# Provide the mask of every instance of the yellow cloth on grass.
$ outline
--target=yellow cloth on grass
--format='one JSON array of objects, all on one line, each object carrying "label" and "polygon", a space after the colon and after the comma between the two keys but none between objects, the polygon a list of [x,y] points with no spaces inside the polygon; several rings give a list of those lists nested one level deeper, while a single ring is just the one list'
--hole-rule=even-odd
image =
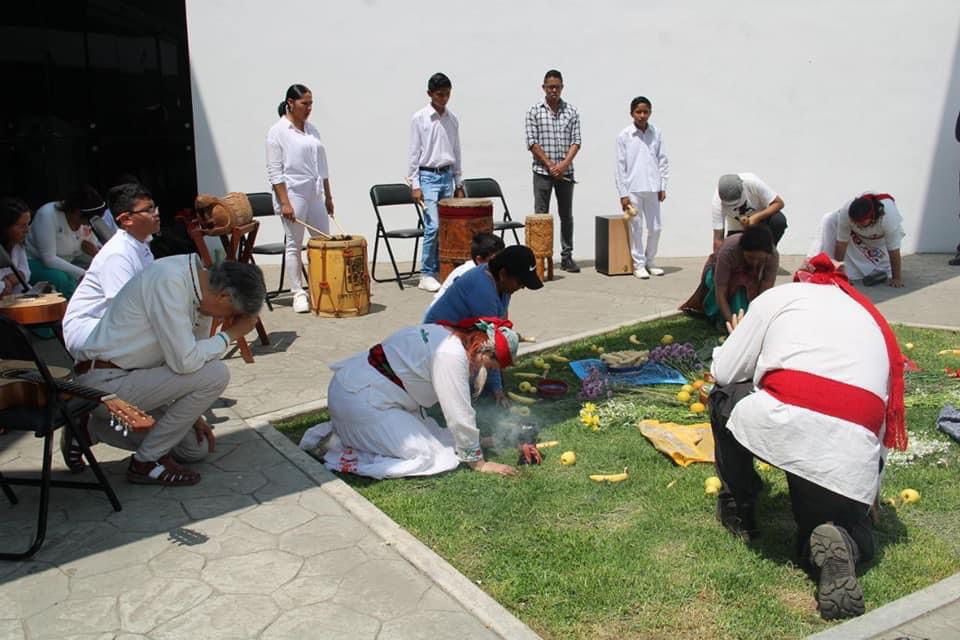
[{"label": "yellow cloth on grass", "polygon": [[662,423],[656,420],[643,420],[638,424],[638,428],[643,436],[649,439],[656,449],[667,455],[678,465],[686,467],[695,462],[714,463],[714,453],[714,441],[710,423],[699,423],[687,425],[680,425],[672,422]]}]

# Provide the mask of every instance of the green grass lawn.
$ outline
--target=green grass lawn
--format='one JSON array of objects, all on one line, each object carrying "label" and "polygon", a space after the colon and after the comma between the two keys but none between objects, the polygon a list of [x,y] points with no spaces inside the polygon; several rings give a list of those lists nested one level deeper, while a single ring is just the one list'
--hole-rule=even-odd
[{"label": "green grass lawn", "polygon": [[[345,481],[452,564],[545,638],[798,638],[827,627],[815,611],[814,584],[793,563],[793,525],[784,473],[774,470],[764,473],[768,489],[758,507],[761,541],[748,546],[730,536],[714,519],[715,500],[704,493],[703,481],[714,473],[713,465],[697,464],[681,469],[655,450],[634,426],[641,417],[690,423],[702,420],[674,401],[651,401],[623,394],[600,403],[601,429],[595,433],[578,422],[580,403],[573,392],[563,399],[534,404],[531,418],[541,425],[541,440],[560,440],[560,447],[547,450],[542,466],[524,467],[520,477],[508,478],[460,470],[432,478],[378,481],[343,475]],[[863,570],[861,579],[869,611],[960,570],[960,483],[957,478],[960,446],[935,431],[935,419],[944,402],[960,403],[960,382],[936,374],[946,365],[960,366],[960,358],[937,356],[937,350],[960,345],[958,333],[896,327],[901,343],[912,342],[916,347],[908,352],[927,372],[908,376],[907,419],[916,452],[933,451],[908,463],[892,461],[885,476],[883,498],[910,486],[922,492],[920,503],[881,508],[879,557]],[[591,343],[611,351],[635,347],[627,339],[634,333],[648,349],[666,332],[699,348],[718,336],[696,319],[673,318],[636,326],[553,351],[572,358],[591,357]],[[504,433],[508,417],[488,404],[479,406],[485,429]],[[294,440],[319,417],[314,414],[277,426]],[[595,484],[588,474],[621,472],[626,465],[631,478],[617,485]],[[517,451],[506,447],[487,453],[494,461],[516,463]],[[551,377],[562,377],[576,390],[575,377],[564,364],[552,363]],[[577,453],[576,466],[559,465],[560,453],[569,449]],[[512,371],[533,371],[532,356],[523,358]],[[521,381],[508,372],[505,379],[512,389]]]}]

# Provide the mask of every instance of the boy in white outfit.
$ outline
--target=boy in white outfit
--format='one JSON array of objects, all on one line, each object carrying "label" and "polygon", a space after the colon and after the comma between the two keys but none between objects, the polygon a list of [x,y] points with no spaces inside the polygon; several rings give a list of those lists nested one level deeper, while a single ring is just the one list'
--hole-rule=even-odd
[{"label": "boy in white outfit", "polygon": [[[616,183],[622,209],[629,220],[631,251],[635,277],[647,280],[651,275],[662,276],[664,271],[654,265],[661,230],[660,203],[666,199],[666,184],[669,177],[669,162],[664,150],[661,131],[649,122],[653,104],[646,97],[638,96],[631,101],[630,108],[633,124],[621,131],[617,139]],[[647,232],[645,243],[642,233],[645,225]]]}]

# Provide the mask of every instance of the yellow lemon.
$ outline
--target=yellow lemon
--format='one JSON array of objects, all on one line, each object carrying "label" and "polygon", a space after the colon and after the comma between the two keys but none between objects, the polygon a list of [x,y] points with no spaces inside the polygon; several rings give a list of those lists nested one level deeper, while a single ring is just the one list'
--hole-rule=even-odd
[{"label": "yellow lemon", "polygon": [[759,461],[758,460],[757,466],[758,470],[762,472],[767,472],[771,470],[771,465],[765,462]]},{"label": "yellow lemon", "polygon": [[681,387],[681,391],[689,393],[693,391],[695,389],[689,384],[685,384]]},{"label": "yellow lemon", "polygon": [[575,452],[571,451],[567,451],[562,453],[560,457],[560,463],[565,466],[571,466],[576,464],[576,456]]},{"label": "yellow lemon", "polygon": [[706,494],[710,495],[714,495],[718,494],[722,486],[722,483],[719,478],[715,476],[712,476],[707,478],[704,482],[704,489]]},{"label": "yellow lemon", "polygon": [[660,339],[661,344],[666,345],[672,344],[674,341],[673,335],[667,334],[663,336],[662,335],[661,341]]},{"label": "yellow lemon", "polygon": [[904,346],[906,350],[913,350],[914,348],[914,344],[911,342],[907,342]]},{"label": "yellow lemon", "polygon": [[897,505],[896,499],[892,497],[890,497],[883,500],[883,503],[891,507],[895,508]]},{"label": "yellow lemon", "polygon": [[596,348],[596,352],[599,354],[603,354],[605,351],[604,347],[599,346]]},{"label": "yellow lemon", "polygon": [[901,491],[900,496],[904,503],[912,503],[920,501],[920,493],[916,490],[908,488]]},{"label": "yellow lemon", "polygon": [[705,412],[705,407],[703,403],[697,402],[693,402],[689,408],[691,412],[699,414]]},{"label": "yellow lemon", "polygon": [[541,357],[535,357],[533,361],[534,365],[538,367],[542,367],[542,366],[545,362],[543,358]]},{"label": "yellow lemon", "polygon": [[680,403],[686,403],[690,401],[691,397],[689,392],[685,391],[681,391],[677,393],[676,398]]}]

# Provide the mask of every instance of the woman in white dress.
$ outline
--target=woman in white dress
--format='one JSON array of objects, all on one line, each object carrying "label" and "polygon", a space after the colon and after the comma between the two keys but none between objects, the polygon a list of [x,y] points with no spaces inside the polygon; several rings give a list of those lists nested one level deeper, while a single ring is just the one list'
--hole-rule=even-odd
[{"label": "woman in white dress", "polygon": [[824,252],[836,260],[844,262],[846,275],[852,281],[861,280],[867,286],[887,281],[891,287],[903,287],[900,246],[903,236],[902,217],[892,196],[888,194],[867,192],[852,200],[839,209],[824,216],[820,228],[820,233],[810,250],[809,257]]},{"label": "woman in white dress", "polygon": [[267,173],[274,195],[274,210],[282,216],[285,235],[285,272],[293,294],[294,312],[305,313],[310,310],[309,296],[302,281],[302,246],[304,227],[294,221],[299,219],[327,234],[329,228],[328,216],[334,216],[334,206],[330,186],[326,152],[316,127],[307,121],[312,111],[313,99],[311,91],[305,85],[295,84],[288,88],[285,99],[278,107],[279,120],[268,131],[266,142]]},{"label": "woman in white dress", "polygon": [[[24,244],[30,225],[31,213],[26,203],[18,198],[5,197],[0,200],[0,241],[10,258],[11,266],[0,268],[0,297],[24,292],[21,282],[28,282],[30,278],[30,271]],[[14,271],[19,272],[19,279]]]},{"label": "woman in white dress", "polygon": [[[460,323],[467,328],[427,324],[402,329],[369,350],[332,365],[335,374],[329,386],[328,401],[333,435],[323,460],[329,469],[380,479],[435,474],[451,470],[464,463],[475,471],[508,475],[516,473],[515,467],[484,460],[472,401],[471,385],[476,392],[483,389],[486,369],[506,367],[513,361],[519,340],[508,321],[491,318]],[[448,428],[442,429],[424,410],[439,403]]]}]

